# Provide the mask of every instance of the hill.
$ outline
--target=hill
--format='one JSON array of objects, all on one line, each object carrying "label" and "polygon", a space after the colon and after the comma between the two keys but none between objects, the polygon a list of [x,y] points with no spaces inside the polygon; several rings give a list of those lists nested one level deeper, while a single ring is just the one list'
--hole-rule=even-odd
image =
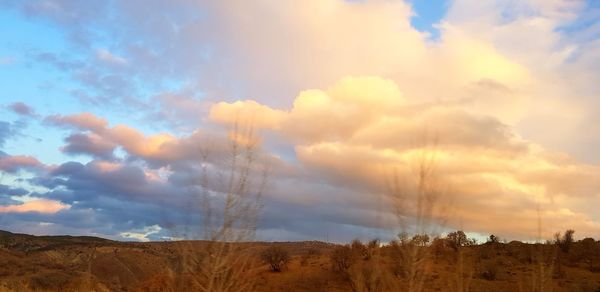
[{"label": "hill", "polygon": [[[573,243],[567,253],[551,244],[499,243],[452,247],[433,243],[428,246],[412,246],[411,250],[399,245],[361,244],[357,242],[345,246],[321,242],[235,243],[227,246],[227,250],[236,253],[236,259],[246,258],[248,264],[244,276],[259,291],[403,291],[409,285],[421,285],[424,291],[534,291],[540,287],[547,291],[600,291],[600,242],[588,239]],[[196,291],[202,280],[200,263],[204,251],[214,247],[214,243],[203,241],[155,242],[146,243],[113,241],[96,237],[36,236],[0,231],[0,291]],[[261,252],[275,246],[279,247],[291,255],[281,272],[271,272],[268,265],[260,259]],[[410,258],[421,260],[411,264]]]}]

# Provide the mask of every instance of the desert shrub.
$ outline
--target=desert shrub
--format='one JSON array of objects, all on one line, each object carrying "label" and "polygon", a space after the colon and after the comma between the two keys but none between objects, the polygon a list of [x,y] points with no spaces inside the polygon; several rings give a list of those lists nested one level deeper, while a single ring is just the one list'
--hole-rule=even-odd
[{"label": "desert shrub", "polygon": [[593,247],[596,242],[593,238],[587,237],[588,238],[583,238],[585,239],[580,240],[581,244],[582,244],[587,247]]},{"label": "desert shrub", "polygon": [[353,241],[350,245],[349,255],[347,249],[340,249],[340,251],[345,251],[347,254],[341,253],[346,256],[341,258],[350,261],[345,267],[339,267],[338,270],[342,270],[345,277],[348,281],[353,291],[391,291],[391,285],[393,277],[391,276],[390,272],[386,267],[383,260],[383,255],[380,249],[380,243],[378,239],[374,239],[363,245],[359,240]]},{"label": "desert shrub", "polygon": [[346,245],[341,245],[343,246],[338,246],[334,248],[330,255],[330,259],[334,268],[339,271],[347,271],[354,263],[356,259],[355,254],[350,246]]},{"label": "desert shrub", "polygon": [[565,231],[565,233],[561,236],[561,232],[557,232],[554,237],[555,237],[555,244],[559,247],[562,252],[567,253],[568,253],[574,241],[573,235],[575,231],[571,229],[569,229]]},{"label": "desert shrub", "polygon": [[455,250],[456,251],[460,247],[465,246],[469,244],[469,240],[464,232],[459,230],[460,231],[451,232],[446,236],[446,240],[448,244],[448,246]]},{"label": "desert shrub", "polygon": [[369,260],[359,262],[349,268],[346,272],[352,291],[374,291],[394,291],[392,286],[393,280],[389,272],[381,262],[379,261],[377,255],[375,257]]},{"label": "desert shrub", "polygon": [[374,239],[370,241],[367,244],[367,248],[373,250],[377,249],[378,247],[379,249],[380,243],[378,239]]},{"label": "desert shrub", "polygon": [[368,248],[361,241],[357,239],[356,239],[351,242],[350,246],[352,253],[353,253],[357,256],[362,258],[366,260],[370,257]]},{"label": "desert shrub", "polygon": [[429,247],[418,246],[411,241],[401,243],[403,242],[392,241],[388,248],[391,260],[392,260],[392,269],[393,275],[401,279],[406,286],[402,286],[404,290],[412,291],[421,285],[425,274],[425,266],[430,255]]},{"label": "desert shrub", "polygon": [[587,263],[588,269],[593,272],[597,272],[600,271],[600,266],[598,266],[598,262],[600,262],[600,244],[596,242],[593,238],[585,238],[578,243],[579,247],[578,249],[579,253],[577,261],[581,261]]},{"label": "desert shrub", "polygon": [[446,240],[443,239],[439,237],[435,237],[432,241],[430,247],[431,253],[437,258],[443,255],[445,250],[446,250],[447,244]]},{"label": "desert shrub", "polygon": [[593,247],[595,242],[592,238],[586,238],[576,242],[574,242],[572,247],[568,255],[569,260],[569,264],[576,265],[580,263],[586,263],[594,258],[594,251]]},{"label": "desert shrub", "polygon": [[395,276],[399,277],[403,275],[404,273],[403,259],[402,248],[401,244],[397,241],[396,240],[392,240],[387,247],[387,256],[391,259],[393,264],[392,267],[392,271]]},{"label": "desert shrub", "polygon": [[288,251],[278,246],[271,246],[263,251],[260,256],[262,260],[270,266],[271,271],[276,272],[281,272],[283,267],[289,262],[290,258]]},{"label": "desert shrub", "polygon": [[406,244],[410,242],[410,238],[408,233],[406,232],[401,232],[397,234],[398,239],[400,244]]},{"label": "desert shrub", "polygon": [[488,239],[487,242],[492,243],[499,243],[500,241],[499,237],[493,234],[491,234]]},{"label": "desert shrub", "polygon": [[366,246],[367,250],[367,257],[364,257],[365,260],[368,260],[372,258],[378,252],[380,245],[380,243],[378,239],[374,239],[370,241],[369,241]]},{"label": "desert shrub", "polygon": [[368,242],[367,244],[363,244],[360,240],[356,239],[351,242],[350,246],[350,250],[353,256],[357,259],[359,258],[364,260],[368,260],[372,258],[375,253],[379,248],[379,239],[374,239]]},{"label": "desert shrub", "polygon": [[417,234],[412,237],[411,242],[418,246],[425,246],[429,243],[430,239],[429,235],[425,234]]},{"label": "desert shrub", "polygon": [[488,260],[489,261],[484,261],[481,263],[482,267],[481,266],[480,276],[481,278],[489,281],[493,281],[497,279],[497,275],[498,271],[499,263],[498,261]]}]

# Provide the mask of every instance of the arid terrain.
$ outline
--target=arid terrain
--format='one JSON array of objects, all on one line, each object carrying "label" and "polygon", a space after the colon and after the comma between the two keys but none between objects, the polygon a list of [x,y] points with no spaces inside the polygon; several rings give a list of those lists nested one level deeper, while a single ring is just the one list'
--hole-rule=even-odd
[{"label": "arid terrain", "polygon": [[[439,240],[414,248],[420,260],[411,273],[406,265],[406,254],[402,252],[402,242],[384,245],[373,242],[367,245],[356,242],[346,245],[316,242],[238,243],[236,251],[247,256],[251,264],[245,275],[258,291],[405,291],[411,285],[413,291],[536,291],[600,291],[600,242],[587,239],[573,242],[566,251],[557,244],[527,244],[514,241],[509,243],[492,242],[454,247]],[[119,242],[92,237],[48,236],[33,236],[0,231],[0,291],[195,291],[199,276],[184,267],[207,247],[210,243],[202,241],[156,242],[147,243]],[[285,252],[280,272],[274,272],[261,255],[270,248]]]}]

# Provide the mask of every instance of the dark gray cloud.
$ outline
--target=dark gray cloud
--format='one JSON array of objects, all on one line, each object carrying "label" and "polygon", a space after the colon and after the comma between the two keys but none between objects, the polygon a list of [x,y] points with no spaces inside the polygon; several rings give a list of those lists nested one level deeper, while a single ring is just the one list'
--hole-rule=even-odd
[{"label": "dark gray cloud", "polygon": [[22,188],[16,188],[6,185],[0,184],[0,195],[9,196],[22,196],[27,194],[30,192]]},{"label": "dark gray cloud", "polygon": [[[70,209],[63,210],[55,214],[4,214],[19,224],[41,222],[51,223],[71,232],[83,232],[90,230],[114,238],[120,238],[118,233],[141,229],[155,225],[161,226],[164,230],[155,235],[155,239],[165,236],[201,238],[202,214],[200,201],[201,189],[201,170],[191,164],[182,164],[176,160],[167,162],[162,167],[173,165],[172,171],[165,179],[157,180],[146,173],[154,170],[145,166],[142,158],[138,157],[135,161],[124,163],[95,160],[86,164],[75,162],[66,162],[28,180],[29,184],[49,189],[47,192],[33,192],[29,196],[60,201],[70,205]],[[295,183],[292,178],[276,187],[272,185],[265,194],[267,202],[261,216],[261,222],[258,233],[262,238],[272,240],[297,239],[324,239],[329,229],[333,240],[346,240],[350,237],[335,232],[341,228],[355,228],[361,231],[352,235],[366,238],[378,233],[380,227],[376,225],[368,226],[369,222],[344,222],[351,212],[358,211],[349,205],[333,210],[327,207],[317,208],[296,203],[293,199],[279,196],[274,193],[282,189],[290,189]],[[214,172],[207,175],[212,181],[209,186],[216,191],[224,187],[216,180],[223,180],[222,172]],[[10,193],[21,194],[27,190],[15,189]],[[299,195],[303,192],[298,190],[289,196]],[[314,226],[325,226],[323,230]]]},{"label": "dark gray cloud", "polygon": [[[223,191],[226,187],[227,166],[230,161],[230,144],[220,135],[195,132],[188,136],[179,137],[176,143],[165,145],[157,155],[149,155],[130,150],[124,160],[114,159],[113,154],[116,145],[109,142],[112,136],[106,120],[88,114],[73,116],[53,116],[46,119],[48,123],[75,131],[65,139],[66,144],[62,149],[65,153],[90,155],[96,159],[88,163],[68,162],[47,168],[46,172],[38,174],[25,182],[49,190],[31,193],[32,197],[55,200],[71,205],[70,209],[54,214],[6,214],[17,222],[47,222],[72,232],[90,230],[119,239],[119,233],[142,229],[148,226],[158,225],[165,229],[158,236],[171,236],[193,238],[201,238],[202,213],[199,200],[203,179],[209,180],[208,187],[215,192]],[[375,210],[371,203],[356,192],[344,191],[331,187],[324,193],[323,185],[318,183],[311,187],[299,180],[307,174],[271,156],[269,163],[272,175],[265,195],[265,207],[262,213],[258,233],[263,239],[272,240],[299,239],[323,239],[331,229],[331,240],[346,240],[357,236],[367,238],[387,227],[374,224],[370,211],[366,211],[363,219],[346,220],[353,217],[347,212],[365,212],[361,209]],[[205,177],[200,166],[202,162],[206,163],[208,172]],[[357,231],[336,234],[335,230],[353,229]],[[360,210],[352,206],[357,201],[362,201]],[[341,202],[340,190],[347,200]],[[337,204],[339,208],[328,208],[332,204]],[[169,170],[158,177],[159,171]],[[323,230],[313,226],[325,226]],[[315,203],[324,205],[316,208]],[[207,154],[205,161],[202,154]],[[252,176],[255,182],[258,177]]]},{"label": "dark gray cloud", "polygon": [[[55,226],[47,230],[68,230],[72,234],[89,234],[90,230],[101,235],[117,239],[124,239],[118,234],[133,230],[141,230],[149,226],[157,225],[165,227],[189,225],[189,229],[199,229],[198,201],[190,201],[194,194],[189,188],[175,186],[168,183],[154,182],[147,179],[142,167],[124,165],[118,169],[104,168],[99,160],[86,164],[75,162],[67,162],[26,181],[27,184],[49,189],[46,191],[38,191],[28,194],[32,197],[61,201],[70,205],[69,209],[62,210],[55,214],[44,214],[32,212],[24,213],[3,213],[1,218],[7,226],[25,226],[32,232],[39,232],[35,223],[43,222],[48,226]],[[24,189],[0,185],[0,196],[1,204],[15,204],[20,203],[9,198],[10,195],[19,196],[30,193]],[[164,232],[154,235],[157,240],[164,236],[169,236],[172,231],[167,228]]]},{"label": "dark gray cloud", "polygon": [[21,202],[13,199],[12,196],[21,196],[25,195],[29,193],[30,192],[22,188],[16,188],[6,185],[0,184],[0,205],[11,205],[20,204]]}]

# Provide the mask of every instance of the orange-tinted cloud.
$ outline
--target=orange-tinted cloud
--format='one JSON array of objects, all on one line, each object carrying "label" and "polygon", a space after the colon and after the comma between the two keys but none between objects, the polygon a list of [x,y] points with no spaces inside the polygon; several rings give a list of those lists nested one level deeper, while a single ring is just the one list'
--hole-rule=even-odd
[{"label": "orange-tinted cloud", "polygon": [[[598,235],[599,214],[588,206],[598,205],[598,166],[590,162],[598,159],[599,136],[592,127],[598,124],[598,41],[578,44],[558,30],[578,15],[584,1],[554,0],[525,0],[520,2],[464,0],[451,1],[449,15],[439,23],[440,39],[433,42],[410,25],[411,9],[406,1],[370,1],[308,0],[298,6],[289,2],[257,1],[251,2],[227,1],[199,2],[210,17],[199,21],[177,23],[176,34],[161,38],[160,33],[175,31],[161,21],[151,21],[151,34],[170,46],[163,51],[169,64],[135,64],[147,56],[139,51],[125,57],[129,64],[141,65],[142,71],[152,68],[170,68],[179,61],[178,71],[206,71],[201,84],[232,84],[236,93],[257,99],[216,103],[210,111],[211,120],[225,124],[248,120],[256,127],[273,131],[293,149],[298,167],[286,165],[290,176],[296,176],[293,190],[282,188],[274,195],[299,205],[323,207],[323,212],[335,212],[333,205],[345,204],[337,223],[374,226],[364,215],[374,213],[373,198],[385,191],[383,186],[394,169],[410,183],[412,169],[423,144],[437,137],[437,172],[455,206],[451,224],[471,230],[526,237],[537,231],[537,205],[549,231],[574,227],[582,234]],[[149,135],[125,125],[109,126],[107,121],[89,114],[57,116],[48,119],[89,132],[85,144],[67,140],[80,152],[92,153],[118,146],[131,155],[147,160],[192,161],[206,141],[199,131],[182,138],[168,133]],[[184,96],[172,99],[166,98],[164,107],[193,109],[191,115],[201,117],[205,103],[187,102]],[[196,59],[206,59],[198,45],[204,42],[213,54],[209,60],[226,60],[226,70],[208,62],[192,65]],[[139,9],[134,1],[125,3],[133,16],[151,20],[153,10]],[[148,171],[145,178],[160,181],[160,176]],[[110,171],[116,165],[98,165],[99,170]],[[213,77],[223,74],[226,82],[213,82]],[[363,75],[376,77],[343,77]],[[174,119],[182,117],[174,111]]]},{"label": "orange-tinted cloud", "polygon": [[29,156],[18,155],[14,156],[7,155],[5,156],[0,156],[0,170],[8,172],[15,172],[21,169],[28,169],[42,167],[42,165],[36,158]]},{"label": "orange-tinted cloud", "polygon": [[[218,103],[210,116],[217,121],[231,123],[236,115],[228,115],[233,112],[278,119],[278,123],[262,123],[263,127],[274,131],[295,142],[296,156],[301,164],[330,183],[342,187],[352,186],[367,190],[364,196],[374,196],[385,191],[385,185],[394,169],[410,184],[413,175],[414,165],[425,145],[435,144],[437,180],[449,189],[446,202],[452,202],[452,212],[448,221],[455,227],[463,227],[471,231],[494,232],[524,238],[535,236],[531,231],[537,231],[536,207],[542,208],[543,220],[552,224],[544,230],[546,236],[556,229],[572,227],[590,234],[600,231],[599,219],[578,206],[572,198],[584,197],[591,202],[600,203],[600,167],[581,163],[564,154],[555,153],[518,136],[512,127],[489,115],[477,114],[464,109],[464,105],[440,102],[434,103],[420,102],[402,94],[399,87],[392,81],[374,77],[343,79],[328,89],[305,91],[299,94],[289,111],[274,109],[248,101],[241,103]],[[509,216],[521,219],[512,221],[502,219]],[[482,220],[485,216],[495,218]]]},{"label": "orange-tinted cloud", "polygon": [[105,119],[99,118],[88,112],[67,116],[55,115],[47,117],[46,120],[47,122],[52,123],[59,125],[64,125],[73,126],[85,130],[100,131],[106,128],[109,122]]},{"label": "orange-tinted cloud", "polygon": [[22,213],[33,212],[47,214],[51,214],[56,213],[62,210],[69,209],[70,206],[57,201],[44,199],[38,199],[34,200],[28,201],[20,205],[16,205],[0,206],[0,213]]}]

